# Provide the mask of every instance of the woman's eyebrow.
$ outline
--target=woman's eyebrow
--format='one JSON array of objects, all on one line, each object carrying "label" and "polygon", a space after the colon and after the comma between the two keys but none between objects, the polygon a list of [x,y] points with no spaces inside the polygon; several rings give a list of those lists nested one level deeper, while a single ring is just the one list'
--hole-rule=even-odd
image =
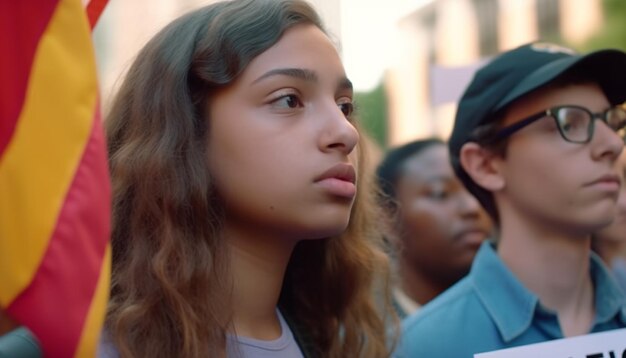
[{"label": "woman's eyebrow", "polygon": [[269,77],[276,76],[287,76],[303,80],[310,82],[318,82],[318,78],[317,74],[313,71],[307,69],[297,68],[279,68],[268,71],[252,82],[254,84],[265,79]]},{"label": "woman's eyebrow", "polygon": [[[317,83],[319,80],[318,76],[316,72],[308,69],[298,68],[276,68],[278,69],[273,69],[265,73],[253,81],[252,84],[255,84],[267,78],[275,76],[286,76],[306,81],[308,82]],[[338,90],[353,90],[353,83],[346,77],[344,77],[339,80],[338,85]]]},{"label": "woman's eyebrow", "polygon": [[346,76],[339,81],[339,86],[338,86],[340,90],[348,90],[352,91],[353,89],[353,84]]}]

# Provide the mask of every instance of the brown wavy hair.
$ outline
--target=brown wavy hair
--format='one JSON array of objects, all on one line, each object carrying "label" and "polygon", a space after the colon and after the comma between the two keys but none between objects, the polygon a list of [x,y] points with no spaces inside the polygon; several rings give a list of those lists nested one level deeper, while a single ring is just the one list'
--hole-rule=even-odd
[{"label": "brown wavy hair", "polygon": [[[113,102],[105,122],[113,187],[113,264],[111,297],[106,324],[107,331],[122,357],[216,357],[224,353],[226,335],[232,323],[223,317],[230,309],[231,276],[228,267],[228,246],[219,236],[223,215],[221,203],[215,194],[206,162],[208,119],[202,115],[212,94],[233,82],[253,59],[276,43],[285,31],[298,24],[312,24],[323,30],[319,17],[306,2],[295,0],[237,0],[212,4],[177,19],[156,35],[138,54]],[[348,229],[341,237],[299,242],[289,263],[281,292],[281,304],[310,335],[314,352],[318,357],[388,357],[392,346],[388,329],[395,319],[389,305],[387,260],[382,250],[378,208],[374,204],[373,191],[367,189],[371,178],[364,174],[365,147],[359,144],[359,187]]]}]

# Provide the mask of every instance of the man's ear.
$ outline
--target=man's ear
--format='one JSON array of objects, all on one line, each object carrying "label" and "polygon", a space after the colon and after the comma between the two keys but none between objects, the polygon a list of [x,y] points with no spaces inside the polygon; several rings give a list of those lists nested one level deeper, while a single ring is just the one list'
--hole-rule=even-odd
[{"label": "man's ear", "polygon": [[478,144],[474,142],[468,142],[462,146],[460,153],[460,162],[463,168],[475,183],[487,190],[493,192],[501,190],[505,187],[505,181],[501,171],[500,162],[503,160],[499,156],[482,147]]}]

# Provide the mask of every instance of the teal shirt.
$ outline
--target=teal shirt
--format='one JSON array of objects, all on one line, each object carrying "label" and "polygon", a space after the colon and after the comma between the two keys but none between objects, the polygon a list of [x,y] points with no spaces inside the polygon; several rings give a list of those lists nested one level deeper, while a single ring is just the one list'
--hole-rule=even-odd
[{"label": "teal shirt", "polygon": [[[403,323],[403,332],[401,341],[394,357],[399,358],[425,357],[432,358],[471,358],[474,354],[562,338],[564,338],[555,312],[543,307],[537,296],[525,288],[501,260],[490,243],[484,243],[477,254],[469,274],[455,285],[428,304],[416,314],[408,317]],[[591,332],[599,332],[626,327],[626,297],[598,257],[592,254],[590,269],[595,288],[595,302],[596,316]]]},{"label": "teal shirt", "polygon": [[8,333],[0,336],[0,358],[40,358],[44,356],[39,345],[39,343],[35,337],[29,330],[24,327],[20,327]]}]

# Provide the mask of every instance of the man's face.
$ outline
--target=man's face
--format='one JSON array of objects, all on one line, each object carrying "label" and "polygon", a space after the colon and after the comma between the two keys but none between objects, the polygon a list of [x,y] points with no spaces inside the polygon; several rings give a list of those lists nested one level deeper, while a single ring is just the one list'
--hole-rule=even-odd
[{"label": "man's face", "polygon": [[[573,234],[588,234],[610,223],[614,216],[620,185],[615,182],[615,177],[623,179],[617,160],[624,146],[623,140],[604,123],[596,119],[594,135],[590,142],[585,144],[567,142],[560,136],[555,120],[546,116],[509,137],[506,156],[495,163],[504,181],[503,188],[494,193],[501,217],[505,218],[512,212],[517,217],[557,232],[569,232]],[[610,105],[599,86],[591,83],[551,87],[538,90],[513,103],[505,115],[503,126],[511,125],[530,115],[555,106],[566,105],[576,105],[584,107],[595,113],[605,111]]]},{"label": "man's face", "polygon": [[400,235],[403,259],[407,261],[412,268],[420,271],[424,274],[445,284],[451,284],[466,274],[480,245],[488,236],[491,228],[489,220],[477,201],[463,186],[453,173],[449,160],[448,150],[444,144],[435,144],[408,158],[404,164],[402,174],[396,184],[396,198],[399,206],[397,223]]},{"label": "man's face", "polygon": [[[623,183],[617,205],[615,218],[612,223],[595,234],[594,237],[599,240],[604,240],[626,244],[626,184]],[[626,153],[622,153],[621,159],[622,171],[625,176],[626,174]]]}]

